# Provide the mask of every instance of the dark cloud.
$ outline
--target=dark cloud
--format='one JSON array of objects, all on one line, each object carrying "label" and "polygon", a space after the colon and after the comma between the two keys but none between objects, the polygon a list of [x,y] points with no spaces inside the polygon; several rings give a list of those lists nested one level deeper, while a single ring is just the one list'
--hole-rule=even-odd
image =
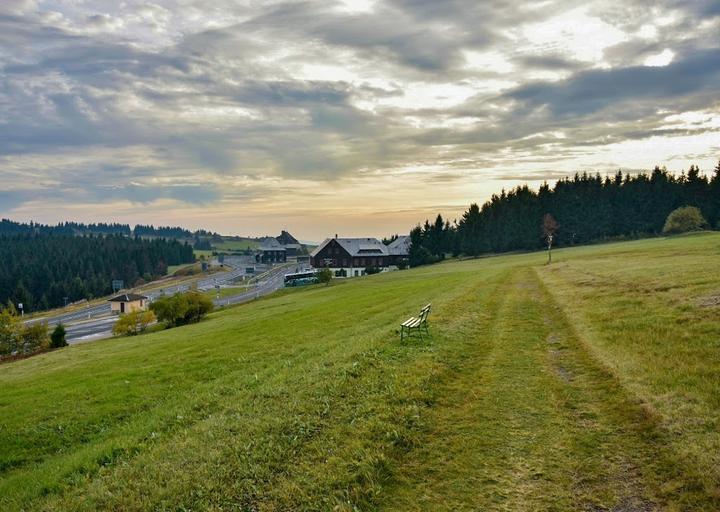
[{"label": "dark cloud", "polygon": [[720,49],[696,51],[667,66],[659,67],[637,66],[619,69],[583,71],[559,83],[535,83],[522,86],[508,93],[505,98],[517,100],[524,104],[529,110],[546,107],[556,116],[574,116],[591,114],[605,108],[629,101],[656,100],[672,100],[677,97],[708,90],[720,93]]}]

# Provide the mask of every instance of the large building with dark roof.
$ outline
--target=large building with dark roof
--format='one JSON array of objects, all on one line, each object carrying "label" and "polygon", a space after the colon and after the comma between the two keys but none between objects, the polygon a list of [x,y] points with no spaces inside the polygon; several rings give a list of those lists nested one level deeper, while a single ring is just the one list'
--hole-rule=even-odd
[{"label": "large building with dark roof", "polygon": [[287,261],[287,250],[283,245],[274,238],[269,237],[262,240],[256,259],[259,262],[266,264],[279,263],[283,263]]},{"label": "large building with dark roof", "polygon": [[399,236],[387,246],[390,258],[390,264],[400,267],[408,266],[409,262],[409,256],[411,241],[410,236],[404,235]]},{"label": "large building with dark roof", "polygon": [[323,241],[310,255],[310,263],[315,268],[329,268],[338,276],[354,277],[364,275],[367,268],[385,269],[396,264],[403,248],[399,243],[391,252],[390,248],[375,238],[336,238],[329,238]]}]

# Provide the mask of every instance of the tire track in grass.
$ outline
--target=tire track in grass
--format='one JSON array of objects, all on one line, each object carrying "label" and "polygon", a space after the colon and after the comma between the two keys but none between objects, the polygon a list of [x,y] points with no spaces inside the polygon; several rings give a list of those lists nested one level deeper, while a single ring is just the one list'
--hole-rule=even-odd
[{"label": "tire track in grass", "polygon": [[[619,379],[577,333],[571,321],[538,277],[548,305],[545,314],[546,324],[554,329],[547,338],[549,364],[567,389],[560,403],[578,423],[587,425],[589,429],[578,438],[580,451],[584,443],[603,454],[601,469],[591,458],[575,466],[577,492],[587,496],[583,511],[644,512],[658,510],[683,511],[720,511],[720,498],[706,492],[697,473],[688,469],[671,449],[670,440],[658,417],[633,393],[624,387]],[[606,497],[605,489],[615,489],[613,496]]]},{"label": "tire track in grass", "polygon": [[641,512],[682,509],[662,499],[655,477],[654,461],[661,456],[655,426],[646,413],[602,367],[588,355],[562,313],[531,269],[523,269],[510,276],[489,301],[490,320],[458,334],[470,338],[456,341],[457,374],[453,378],[439,384],[437,404],[425,419],[429,427],[416,449],[403,461],[395,486],[386,491],[388,510],[529,510]]}]

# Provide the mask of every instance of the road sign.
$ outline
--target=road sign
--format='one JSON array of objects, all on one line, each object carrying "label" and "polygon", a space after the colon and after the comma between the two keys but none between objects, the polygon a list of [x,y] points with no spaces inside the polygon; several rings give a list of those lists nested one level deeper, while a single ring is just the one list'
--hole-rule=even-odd
[{"label": "road sign", "polygon": [[113,291],[114,293],[120,290],[124,287],[124,282],[123,280],[115,279],[117,280],[112,280],[112,285]]}]

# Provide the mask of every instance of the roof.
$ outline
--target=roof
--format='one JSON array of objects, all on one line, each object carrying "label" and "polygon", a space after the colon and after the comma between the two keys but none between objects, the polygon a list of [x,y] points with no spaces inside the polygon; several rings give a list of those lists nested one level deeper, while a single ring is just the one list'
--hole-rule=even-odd
[{"label": "roof", "polygon": [[284,230],[282,230],[280,236],[276,237],[276,240],[280,243],[284,245],[289,246],[287,245],[299,244],[298,240],[294,237],[288,232]]},{"label": "roof", "polygon": [[140,300],[145,300],[149,298],[142,295],[131,293],[122,294],[109,299],[109,301],[114,302],[132,302]]},{"label": "roof", "polygon": [[319,246],[315,248],[311,254],[312,257],[316,256],[326,246],[333,240],[334,240],[349,253],[351,257],[356,256],[387,256],[389,253],[387,247],[375,238],[326,238]]},{"label": "roof", "polygon": [[399,237],[387,246],[390,255],[405,256],[409,255],[411,240],[410,236],[397,236]]},{"label": "roof", "polygon": [[275,238],[269,237],[261,240],[261,244],[259,249],[262,251],[284,251],[285,249]]}]

